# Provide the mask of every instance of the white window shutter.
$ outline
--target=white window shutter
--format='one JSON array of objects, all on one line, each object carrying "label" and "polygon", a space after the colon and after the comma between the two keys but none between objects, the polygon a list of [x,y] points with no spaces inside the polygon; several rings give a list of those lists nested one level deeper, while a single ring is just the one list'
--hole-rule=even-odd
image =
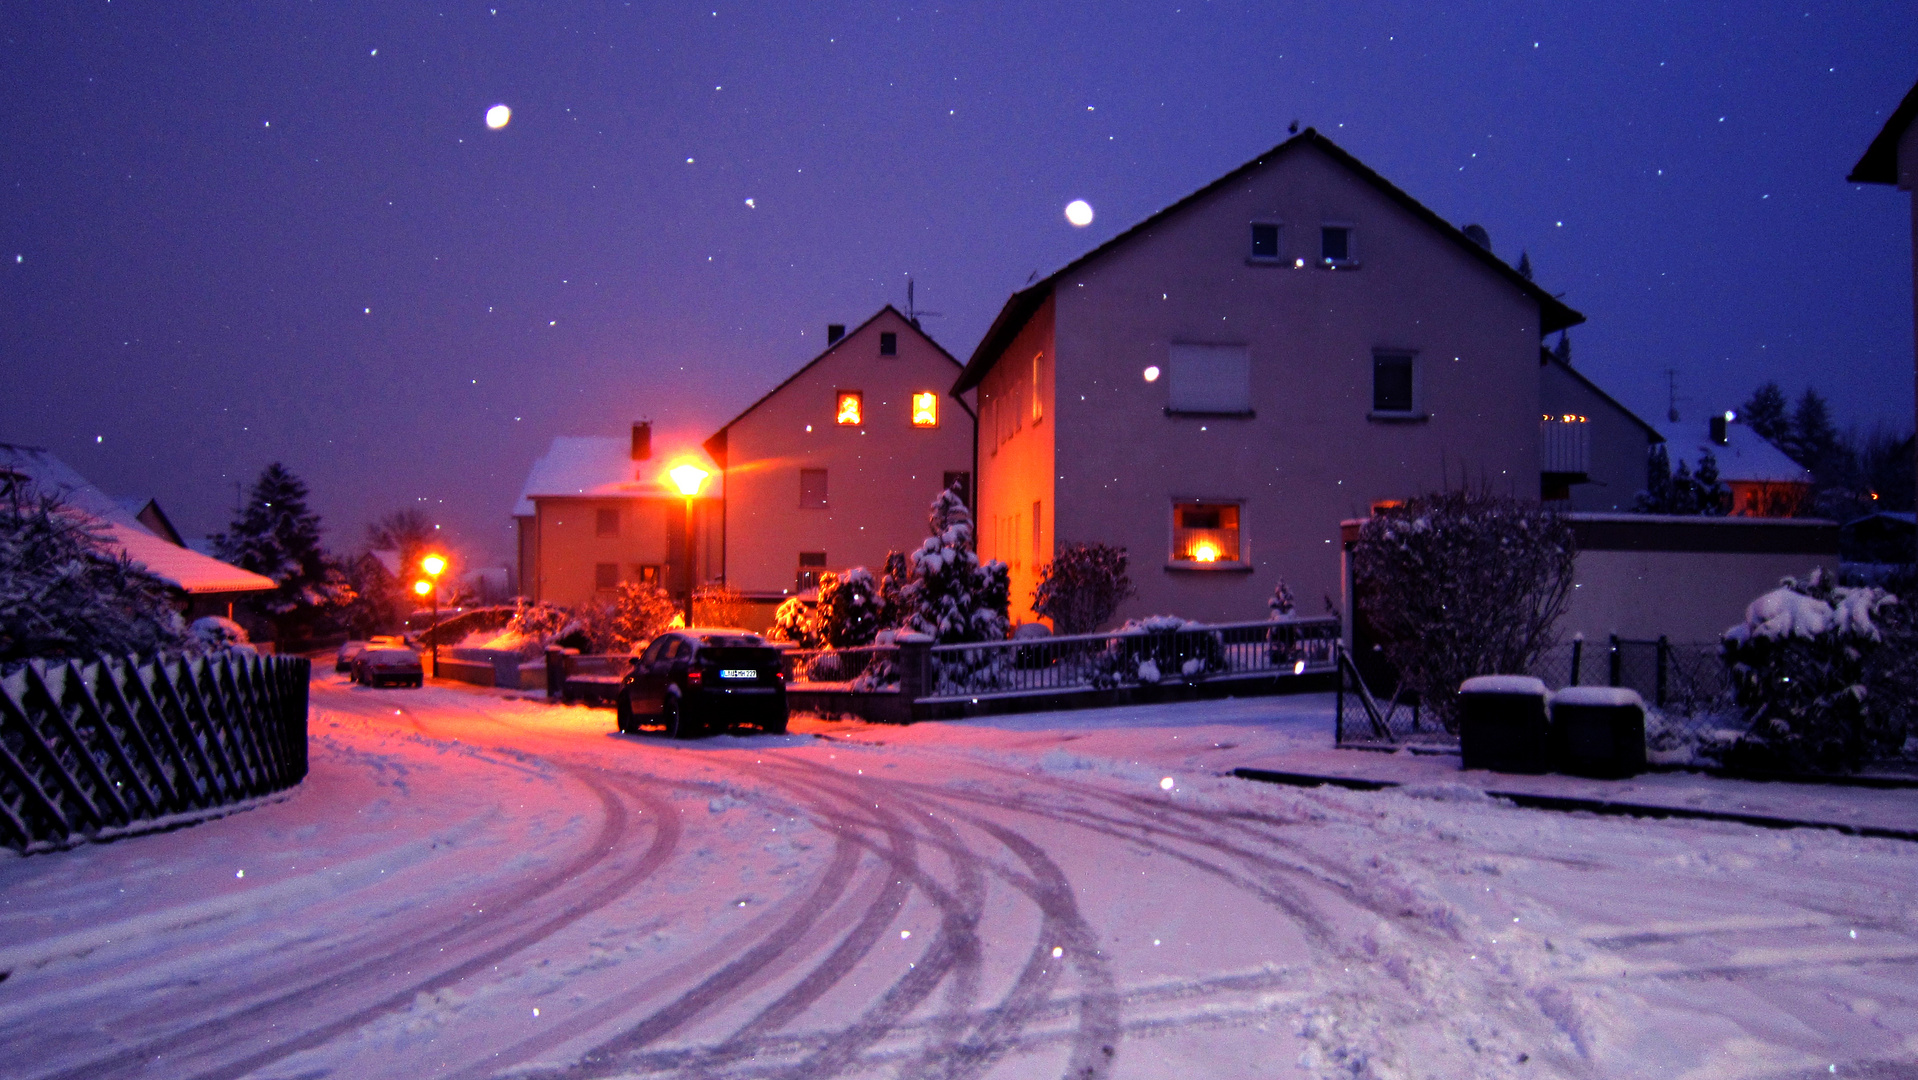
[{"label": "white window shutter", "polygon": [[1170,409],[1175,412],[1221,413],[1247,413],[1252,411],[1248,347],[1241,345],[1207,345],[1175,343],[1171,346],[1168,365]]}]

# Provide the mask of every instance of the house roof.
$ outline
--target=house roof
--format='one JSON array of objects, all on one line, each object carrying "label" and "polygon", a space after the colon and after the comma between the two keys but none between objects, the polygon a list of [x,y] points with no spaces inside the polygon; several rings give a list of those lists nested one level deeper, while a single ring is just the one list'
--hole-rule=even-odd
[{"label": "house roof", "polygon": [[[631,438],[598,436],[555,436],[546,454],[534,461],[513,511],[513,517],[532,516],[535,512],[535,498],[682,498],[676,489],[668,486],[663,474],[669,463],[658,459],[636,462],[631,459]],[[714,475],[706,496],[718,497],[719,474]]]},{"label": "house roof", "polygon": [[116,500],[109,498],[45,448],[0,444],[0,474],[27,480],[41,491],[59,495],[69,509],[95,521],[109,544],[159,578],[189,594],[265,591],[278,588],[273,580],[184,547],[150,530]]},{"label": "house roof", "polygon": [[1554,366],[1574,379],[1646,432],[1652,442],[1663,442],[1666,438],[1659,430],[1619,402],[1577,369],[1557,358],[1550,350],[1541,348],[1541,366]]},{"label": "house roof", "polygon": [[1784,483],[1810,484],[1813,480],[1812,474],[1742,422],[1727,423],[1727,444],[1719,445],[1710,440],[1709,431],[1686,430],[1670,437],[1670,453],[1675,468],[1678,460],[1688,461],[1694,469],[1705,452],[1711,452],[1716,460],[1721,480],[1725,482]]},{"label": "house roof", "polygon": [[963,368],[962,363],[921,328],[888,303],[863,322],[821,352],[730,420],[703,444],[708,453],[723,466],[725,461],[727,431],[814,366],[822,362],[882,316],[889,312],[898,317],[901,322],[953,364],[955,368]]},{"label": "house roof", "polygon": [[1584,316],[1553,296],[1458,229],[1312,128],[1308,128],[1281,144],[1139,222],[1032,285],[1011,295],[968,361],[953,392],[959,393],[977,386],[995,360],[1055,288],[1060,278],[1140,235],[1156,223],[1243,176],[1305,145],[1317,148],[1501,276],[1539,304],[1541,313],[1541,335],[1584,322]]},{"label": "house roof", "polygon": [[1897,185],[1898,181],[1898,148],[1905,131],[1918,116],[1918,83],[1915,83],[1888,119],[1847,178],[1849,182]]}]

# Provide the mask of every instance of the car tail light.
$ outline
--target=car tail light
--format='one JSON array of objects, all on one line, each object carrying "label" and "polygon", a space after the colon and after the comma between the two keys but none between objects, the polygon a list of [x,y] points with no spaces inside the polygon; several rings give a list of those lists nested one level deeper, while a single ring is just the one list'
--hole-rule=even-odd
[{"label": "car tail light", "polygon": [[704,679],[704,672],[700,669],[695,668],[688,671],[688,682],[694,685],[699,685],[703,683]]}]

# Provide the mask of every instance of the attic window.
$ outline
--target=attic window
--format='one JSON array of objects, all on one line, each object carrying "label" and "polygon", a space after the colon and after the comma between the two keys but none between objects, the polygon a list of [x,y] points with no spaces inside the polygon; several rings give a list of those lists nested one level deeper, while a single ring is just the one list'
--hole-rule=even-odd
[{"label": "attic window", "polygon": [[1322,246],[1321,256],[1323,264],[1330,267],[1349,266],[1356,264],[1353,247],[1353,228],[1348,225],[1328,225],[1321,226]]},{"label": "attic window", "polygon": [[1256,222],[1251,224],[1251,250],[1250,257],[1255,260],[1266,261],[1275,261],[1279,259],[1279,225],[1275,223],[1262,223]]},{"label": "attic window", "polygon": [[882,332],[880,335],[879,354],[883,356],[894,356],[898,355],[897,336],[896,332]]},{"label": "attic window", "polygon": [[912,395],[912,426],[922,428],[933,428],[938,426],[938,394],[931,391],[917,392]]},{"label": "attic window", "polygon": [[842,426],[857,426],[863,423],[863,394],[858,391],[840,391],[837,395],[837,403],[835,415],[835,423]]}]

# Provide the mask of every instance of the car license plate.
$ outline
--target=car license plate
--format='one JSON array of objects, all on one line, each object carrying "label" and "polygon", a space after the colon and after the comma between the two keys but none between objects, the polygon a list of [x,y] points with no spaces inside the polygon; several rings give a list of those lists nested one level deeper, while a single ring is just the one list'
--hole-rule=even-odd
[{"label": "car license plate", "polygon": [[751,669],[721,669],[721,677],[725,679],[754,679],[758,678],[758,671]]}]

